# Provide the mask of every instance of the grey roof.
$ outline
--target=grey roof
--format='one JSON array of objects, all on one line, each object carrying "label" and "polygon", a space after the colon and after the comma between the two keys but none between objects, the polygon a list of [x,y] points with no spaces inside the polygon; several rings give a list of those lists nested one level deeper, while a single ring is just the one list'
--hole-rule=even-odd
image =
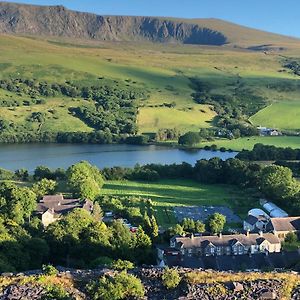
[{"label": "grey roof", "polygon": [[245,218],[245,222],[251,225],[255,225],[257,223],[258,219],[257,217],[252,215],[248,215],[246,219]]},{"label": "grey roof", "polygon": [[44,196],[42,200],[38,203],[36,211],[37,213],[42,214],[49,210],[50,213],[57,214],[65,214],[75,209],[76,208],[82,208],[86,210],[91,212],[93,209],[93,204],[90,200],[86,199],[83,203],[80,199],[64,199],[63,195],[55,195],[51,196],[47,195],[49,196]]},{"label": "grey roof", "polygon": [[272,244],[277,244],[281,241],[274,234],[270,233],[261,234],[255,233],[251,233],[249,234],[237,234],[233,235],[213,236],[207,236],[193,237],[195,236],[187,237],[175,237],[172,239],[175,243],[177,247],[178,244],[181,248],[207,247],[206,246],[211,243],[215,246],[231,246],[237,243],[240,243],[245,246],[259,245],[265,241],[267,241]]},{"label": "grey roof", "polygon": [[284,217],[282,218],[271,218],[270,227],[269,229],[271,230],[280,231],[299,231],[300,229],[300,217]]}]

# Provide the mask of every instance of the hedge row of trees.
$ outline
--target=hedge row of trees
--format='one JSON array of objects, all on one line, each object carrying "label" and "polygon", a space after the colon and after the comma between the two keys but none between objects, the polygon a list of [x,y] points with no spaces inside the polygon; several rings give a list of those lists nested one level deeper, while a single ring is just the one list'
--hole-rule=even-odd
[{"label": "hedge row of trees", "polygon": [[266,161],[287,160],[300,160],[300,149],[293,149],[289,147],[287,148],[278,147],[267,145],[260,144],[256,144],[253,149],[254,150],[244,150],[240,152],[237,156],[237,158],[244,160],[257,161]]}]

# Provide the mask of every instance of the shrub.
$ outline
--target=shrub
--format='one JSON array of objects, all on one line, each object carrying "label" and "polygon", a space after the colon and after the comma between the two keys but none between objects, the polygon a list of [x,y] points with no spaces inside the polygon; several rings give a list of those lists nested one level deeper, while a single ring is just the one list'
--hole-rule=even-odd
[{"label": "shrub", "polygon": [[128,275],[124,270],[123,272],[115,274],[114,276],[108,276],[106,275],[101,277],[96,281],[89,283],[86,287],[91,299],[94,300],[119,300],[131,298],[139,298],[144,296],[145,291],[140,279],[132,275]]},{"label": "shrub", "polygon": [[42,269],[45,275],[54,276],[58,274],[58,270],[53,266],[49,264],[50,265],[44,265],[43,264]]},{"label": "shrub", "polygon": [[124,270],[129,270],[134,268],[134,264],[132,262],[125,260],[118,259],[118,260],[113,262],[112,265],[113,268],[117,270],[123,271]]},{"label": "shrub", "polygon": [[179,284],[181,280],[180,276],[177,270],[175,269],[168,269],[168,268],[164,270],[162,277],[163,285],[168,289],[172,289],[176,288]]}]

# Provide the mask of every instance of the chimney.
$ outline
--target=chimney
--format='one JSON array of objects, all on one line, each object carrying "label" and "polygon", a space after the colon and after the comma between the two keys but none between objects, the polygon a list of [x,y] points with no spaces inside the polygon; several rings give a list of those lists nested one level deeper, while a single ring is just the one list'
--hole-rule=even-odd
[{"label": "chimney", "polygon": [[192,233],[190,237],[193,241],[194,238],[194,234]]},{"label": "chimney", "polygon": [[222,233],[220,231],[219,236],[219,238],[222,238]]},{"label": "chimney", "polygon": [[259,236],[262,237],[263,237],[263,231],[259,231]]},{"label": "chimney", "polygon": [[247,230],[246,235],[248,238],[250,235],[250,230]]}]

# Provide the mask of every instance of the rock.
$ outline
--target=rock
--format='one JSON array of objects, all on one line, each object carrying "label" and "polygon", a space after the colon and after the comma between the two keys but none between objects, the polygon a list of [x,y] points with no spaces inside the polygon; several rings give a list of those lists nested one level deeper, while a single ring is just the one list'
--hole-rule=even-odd
[{"label": "rock", "polygon": [[264,300],[273,300],[278,299],[278,297],[276,293],[275,292],[271,292],[270,291],[262,293],[259,299]]},{"label": "rock", "polygon": [[12,273],[7,272],[5,273],[1,273],[1,276],[6,277],[12,277],[15,275]]}]

